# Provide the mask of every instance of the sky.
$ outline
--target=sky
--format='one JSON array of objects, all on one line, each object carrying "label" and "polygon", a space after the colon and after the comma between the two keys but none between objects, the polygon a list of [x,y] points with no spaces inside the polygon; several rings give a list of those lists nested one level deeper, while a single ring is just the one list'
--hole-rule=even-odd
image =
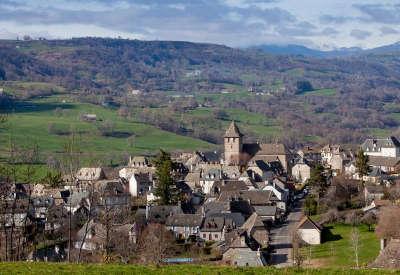
[{"label": "sky", "polygon": [[34,38],[43,37],[50,39],[59,39],[90,36],[152,40],[175,40],[223,44],[234,47],[244,47],[265,44],[298,44],[318,49],[327,50],[343,47],[354,47],[371,48],[394,43],[400,41],[400,0],[0,0],[0,39],[15,39],[24,35],[29,35]]}]

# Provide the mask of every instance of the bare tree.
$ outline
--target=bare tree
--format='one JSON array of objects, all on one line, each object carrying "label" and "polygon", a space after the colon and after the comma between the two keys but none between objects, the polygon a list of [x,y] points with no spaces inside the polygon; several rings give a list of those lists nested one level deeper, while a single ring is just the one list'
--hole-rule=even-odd
[{"label": "bare tree", "polygon": [[293,234],[292,239],[292,251],[293,259],[294,263],[297,268],[301,268],[304,262],[304,256],[301,251],[301,246],[302,240],[297,231],[296,230]]},{"label": "bare tree", "polygon": [[139,258],[140,262],[148,264],[161,264],[163,260],[169,255],[173,254],[173,246],[175,239],[172,233],[166,229],[163,225],[159,224],[149,224],[144,230],[141,235],[139,241],[138,246],[138,250]]},{"label": "bare tree", "polygon": [[351,243],[354,254],[354,259],[356,264],[356,268],[359,268],[359,259],[360,241],[360,235],[359,231],[357,227],[353,227],[351,233]]}]

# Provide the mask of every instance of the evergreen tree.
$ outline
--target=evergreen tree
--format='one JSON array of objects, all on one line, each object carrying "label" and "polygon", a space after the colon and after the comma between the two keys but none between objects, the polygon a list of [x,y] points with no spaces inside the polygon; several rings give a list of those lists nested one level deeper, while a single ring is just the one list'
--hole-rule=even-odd
[{"label": "evergreen tree", "polygon": [[177,203],[178,197],[177,191],[172,174],[173,169],[174,165],[173,161],[171,159],[170,154],[160,149],[160,152],[154,162],[156,167],[157,185],[155,190],[155,194],[159,199],[159,203],[163,205],[169,205]]},{"label": "evergreen tree", "polygon": [[319,194],[321,194],[322,195],[327,187],[327,180],[324,172],[324,168],[321,164],[317,164],[311,171],[310,178],[309,177],[308,182],[312,187],[317,189]]},{"label": "evergreen tree", "polygon": [[361,178],[369,173],[369,164],[368,166],[369,158],[367,154],[366,156],[361,148],[357,153],[356,156],[356,160],[355,164],[358,173]]}]

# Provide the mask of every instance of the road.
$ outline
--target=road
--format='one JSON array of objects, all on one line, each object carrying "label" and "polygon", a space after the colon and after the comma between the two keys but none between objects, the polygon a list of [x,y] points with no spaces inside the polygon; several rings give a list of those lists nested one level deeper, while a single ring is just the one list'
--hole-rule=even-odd
[{"label": "road", "polygon": [[302,201],[297,201],[293,207],[287,218],[285,222],[275,227],[270,230],[270,243],[274,251],[271,253],[270,264],[279,267],[285,267],[293,265],[292,252],[292,236],[296,226],[303,214],[302,211]]}]

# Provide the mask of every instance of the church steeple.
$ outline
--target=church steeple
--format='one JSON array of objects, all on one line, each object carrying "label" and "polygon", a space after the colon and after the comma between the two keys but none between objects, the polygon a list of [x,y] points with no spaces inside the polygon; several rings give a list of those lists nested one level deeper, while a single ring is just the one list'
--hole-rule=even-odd
[{"label": "church steeple", "polygon": [[240,155],[242,151],[242,147],[243,143],[242,141],[243,135],[234,121],[232,121],[230,125],[226,131],[224,137],[225,163],[229,165],[230,164],[238,164],[239,162]]},{"label": "church steeple", "polygon": [[243,135],[240,131],[238,127],[235,122],[236,121],[232,121],[230,125],[226,131],[224,137],[225,138],[230,138],[228,137],[235,138],[239,138],[243,137]]}]

